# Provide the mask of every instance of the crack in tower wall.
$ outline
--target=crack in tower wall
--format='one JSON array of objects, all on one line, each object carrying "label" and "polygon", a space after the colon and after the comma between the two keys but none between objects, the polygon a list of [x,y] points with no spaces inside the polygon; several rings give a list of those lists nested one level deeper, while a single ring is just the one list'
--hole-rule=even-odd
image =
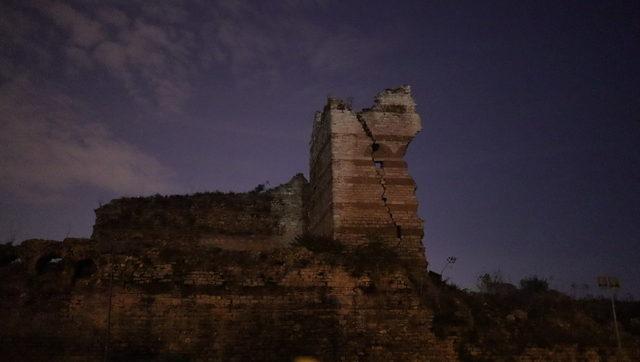
[{"label": "crack in tower wall", "polygon": [[356,115],[358,121],[361,125],[364,131],[371,140],[372,141],[371,148],[371,154],[372,166],[373,166],[379,181],[379,183],[382,189],[381,199],[392,223],[396,231],[396,235],[399,240],[402,240],[401,226],[397,222],[389,205],[387,199],[387,191],[385,178],[383,172],[380,171],[376,165],[377,160],[375,158],[375,149],[378,144],[372,132],[368,126],[361,113],[359,111]]}]

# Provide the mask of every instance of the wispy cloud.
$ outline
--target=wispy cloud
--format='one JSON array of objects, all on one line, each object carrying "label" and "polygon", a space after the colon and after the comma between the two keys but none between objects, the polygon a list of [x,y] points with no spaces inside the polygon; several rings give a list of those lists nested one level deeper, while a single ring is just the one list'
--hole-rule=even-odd
[{"label": "wispy cloud", "polygon": [[63,2],[47,0],[37,0],[32,3],[39,10],[48,17],[58,26],[62,28],[70,34],[70,41],[80,47],[90,47],[106,39],[107,35],[102,24],[86,16],[79,11],[75,9]]},{"label": "wispy cloud", "polygon": [[100,71],[118,82],[122,90],[142,109],[168,118],[180,116],[203,78],[210,77],[215,84],[215,77],[231,78],[235,85],[263,87],[289,81],[292,71],[320,78],[349,71],[390,49],[383,39],[375,39],[344,23],[327,26],[313,17],[314,13],[329,11],[328,1],[247,2],[234,0],[153,2],[132,0],[128,2],[37,0],[23,4],[0,7],[6,13],[0,38],[12,53],[0,60],[0,72],[8,77],[25,67],[20,64],[26,57],[31,71],[36,68],[35,59],[42,63],[39,69],[46,73],[62,63],[67,73],[76,78],[83,75],[95,78]]},{"label": "wispy cloud", "polygon": [[325,76],[338,73],[351,71],[361,64],[385,51],[386,40],[382,39],[373,39],[349,25],[336,23],[329,27],[314,20],[312,13],[319,11],[327,11],[328,1],[292,1],[264,3],[261,7],[251,6],[245,1],[226,0],[218,2],[218,6],[210,9],[211,18],[200,26],[200,36],[205,44],[203,57],[211,66],[226,65],[239,83],[249,83],[271,81],[287,81],[291,72],[295,70],[304,72],[308,75]]},{"label": "wispy cloud", "polygon": [[0,187],[13,193],[30,202],[53,200],[68,193],[78,186],[92,186],[118,194],[144,194],[169,191],[172,187],[171,174],[159,161],[131,145],[117,139],[100,123],[86,117],[90,116],[77,101],[26,79],[17,79],[0,87],[0,112],[2,119],[0,126]]},{"label": "wispy cloud", "polygon": [[[191,64],[194,44],[191,33],[176,26],[175,23],[187,10],[174,8],[162,10],[165,6],[138,5],[134,2],[127,5],[129,11],[138,6],[138,10],[131,15],[112,3],[98,2],[91,6],[81,3],[46,0],[39,0],[12,6],[0,5],[3,16],[0,26],[0,41],[5,49],[0,52],[0,76],[10,79],[21,73],[29,75],[39,71],[46,78],[61,65],[72,77],[85,76],[95,78],[97,72],[103,72],[117,81],[130,98],[144,111],[170,118],[180,114],[193,91],[191,81],[197,73]],[[41,16],[48,21],[41,21]]]},{"label": "wispy cloud", "polygon": [[[88,0],[84,1],[35,0],[27,2],[0,3],[0,104],[2,121],[0,139],[0,186],[33,199],[48,194],[60,194],[78,184],[90,185],[118,193],[162,192],[171,188],[169,173],[158,160],[109,133],[108,120],[94,118],[88,110],[102,94],[86,89],[96,82],[127,104],[118,105],[132,114],[146,113],[146,120],[183,118],[189,102],[202,84],[211,87],[221,77],[230,87],[276,87],[290,81],[293,72],[304,75],[298,79],[309,79],[350,72],[365,60],[388,50],[381,39],[374,39],[345,24],[335,24],[328,27],[314,18],[314,12],[331,11],[327,1],[248,2],[229,0],[211,2],[203,0],[162,2],[135,0],[125,2]],[[224,120],[217,120],[220,127],[224,130]]]}]

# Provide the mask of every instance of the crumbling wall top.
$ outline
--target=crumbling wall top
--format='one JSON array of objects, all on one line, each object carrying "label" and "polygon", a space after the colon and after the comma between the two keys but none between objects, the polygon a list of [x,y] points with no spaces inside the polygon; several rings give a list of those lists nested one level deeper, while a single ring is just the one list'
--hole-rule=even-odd
[{"label": "crumbling wall top", "polygon": [[195,243],[216,245],[222,248],[246,249],[278,247],[291,242],[296,235],[302,233],[305,216],[303,204],[303,192],[307,182],[303,174],[298,174],[287,183],[265,191],[263,184],[251,192],[237,193],[208,192],[189,195],[157,196],[115,199],[95,210],[96,218],[92,240],[141,241],[159,243],[170,240],[174,242],[183,241]]},{"label": "crumbling wall top", "polygon": [[377,94],[375,98],[375,106],[371,109],[375,111],[405,113],[410,112],[415,112],[415,105],[411,92],[411,87],[408,85],[404,85],[399,87],[385,90]]},{"label": "crumbling wall top", "polygon": [[352,106],[350,103],[340,99],[332,97],[328,97],[326,107],[325,105],[325,110],[349,110],[349,112],[352,108]]}]

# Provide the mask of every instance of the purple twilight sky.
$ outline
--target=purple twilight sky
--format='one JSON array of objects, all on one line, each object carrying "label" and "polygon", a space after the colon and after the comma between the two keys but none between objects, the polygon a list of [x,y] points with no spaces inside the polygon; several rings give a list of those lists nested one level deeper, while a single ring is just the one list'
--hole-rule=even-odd
[{"label": "purple twilight sky", "polygon": [[431,268],[439,272],[448,256],[457,256],[458,262],[444,274],[462,287],[473,287],[478,273],[498,271],[515,284],[525,275],[552,277],[552,287],[582,295],[597,292],[593,279],[602,273],[620,277],[624,295],[640,295],[640,1],[332,1],[326,0],[240,1],[96,1],[17,0],[0,2],[0,240],[90,235],[96,206],[120,195],[144,195],[219,190],[247,191],[261,183],[280,184],[299,171],[308,174],[308,145],[314,111],[321,109],[327,96],[353,97],[356,108],[368,107],[378,90],[410,83],[425,127],[408,149],[407,161],[418,186],[421,216],[425,219],[425,243]]}]

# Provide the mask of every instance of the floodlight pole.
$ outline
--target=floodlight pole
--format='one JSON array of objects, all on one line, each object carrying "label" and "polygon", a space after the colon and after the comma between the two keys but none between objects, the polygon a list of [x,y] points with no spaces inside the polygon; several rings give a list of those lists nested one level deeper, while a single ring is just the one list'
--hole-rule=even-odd
[{"label": "floodlight pole", "polygon": [[622,349],[615,307],[615,290],[620,288],[620,283],[617,277],[604,276],[600,276],[597,278],[598,286],[603,289],[607,289],[610,293],[611,304],[615,331],[618,350],[618,358],[622,354]]},{"label": "floodlight pole", "polygon": [[446,270],[449,265],[448,261],[442,269],[440,273],[441,277],[442,276],[445,270]]},{"label": "floodlight pole", "polygon": [[617,321],[617,317],[615,307],[615,297],[614,299],[615,292],[611,291],[611,301],[614,324],[617,342],[618,350],[620,354],[622,350],[620,337],[618,325]]}]

